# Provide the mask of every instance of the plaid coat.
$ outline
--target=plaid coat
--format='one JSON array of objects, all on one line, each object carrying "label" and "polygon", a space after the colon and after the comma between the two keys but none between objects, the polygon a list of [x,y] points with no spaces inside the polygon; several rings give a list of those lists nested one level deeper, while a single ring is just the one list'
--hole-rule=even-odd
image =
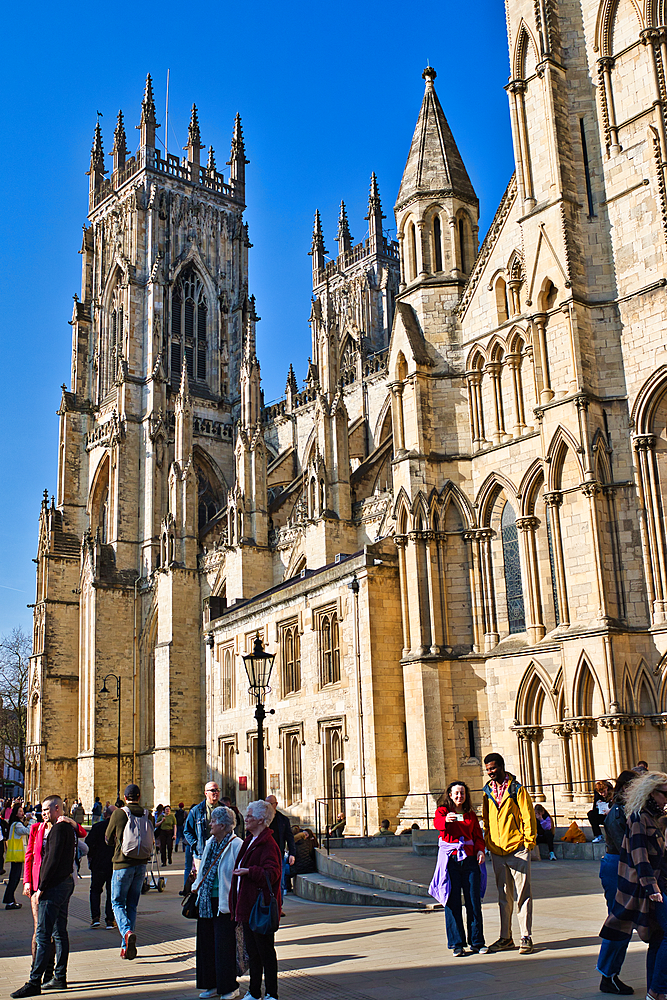
[{"label": "plaid coat", "polygon": [[639,813],[633,813],[628,820],[621,848],[618,870],[618,886],[615,899],[610,912],[600,932],[601,937],[612,940],[625,940],[631,936],[634,928],[644,941],[648,941],[658,926],[653,917],[649,896],[661,891],[658,883],[665,847],[665,836],[657,815],[647,807]]}]

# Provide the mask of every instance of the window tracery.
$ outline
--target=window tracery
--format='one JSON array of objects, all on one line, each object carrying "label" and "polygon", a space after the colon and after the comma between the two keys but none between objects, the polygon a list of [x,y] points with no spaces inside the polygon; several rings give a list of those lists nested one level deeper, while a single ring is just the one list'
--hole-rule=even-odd
[{"label": "window tracery", "polygon": [[192,268],[185,271],[176,282],[172,293],[170,367],[172,382],[180,383],[182,366],[185,359],[189,381],[197,383],[206,383],[209,375],[208,352],[208,303],[203,284],[197,272]]}]

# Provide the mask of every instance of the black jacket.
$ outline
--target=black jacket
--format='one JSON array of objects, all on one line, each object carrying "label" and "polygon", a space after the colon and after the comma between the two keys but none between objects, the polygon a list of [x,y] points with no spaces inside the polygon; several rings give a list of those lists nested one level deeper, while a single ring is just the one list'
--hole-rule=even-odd
[{"label": "black jacket", "polygon": [[47,836],[40,869],[38,889],[42,891],[55,887],[72,875],[75,862],[77,842],[77,831],[69,822],[60,822],[52,826]]},{"label": "black jacket", "polygon": [[295,844],[290,822],[287,816],[276,810],[274,818],[270,826],[282,857],[284,854],[286,843],[288,847],[288,854],[295,857]]},{"label": "black jacket", "polygon": [[90,870],[112,872],[112,865],[115,846],[107,844],[105,840],[106,831],[109,824],[109,817],[94,824],[87,836],[85,841],[89,848],[88,863]]},{"label": "black jacket", "polygon": [[604,820],[604,827],[606,846],[606,852],[609,854],[620,855],[621,851],[621,847],[626,831],[626,817],[621,803],[615,802],[606,816]]}]

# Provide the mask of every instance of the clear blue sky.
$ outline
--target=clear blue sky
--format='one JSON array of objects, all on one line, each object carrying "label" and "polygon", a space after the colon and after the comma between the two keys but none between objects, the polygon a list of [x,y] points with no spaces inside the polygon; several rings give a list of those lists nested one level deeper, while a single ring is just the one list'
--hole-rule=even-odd
[{"label": "clear blue sky", "polygon": [[198,105],[203,143],[214,145],[219,170],[228,157],[234,114],[242,115],[248,157],[246,217],[250,228],[250,283],[259,311],[258,344],[266,401],[281,396],[290,360],[301,382],[309,352],[310,262],[308,255],[314,210],[321,211],[327,248],[332,254],[340,199],[345,199],[353,238],[363,239],[369,176],[375,169],[389,229],[395,228],[392,210],[423,93],[422,69],[429,60],[439,73],[435,85],[481,203],[480,238],[485,234],[513,168],[505,83],[509,72],[503,0],[481,0],[475,8],[447,2],[416,7],[399,2],[319,4],[308,2],[185,5],[168,1],[157,4],[15,4],[4,11],[0,45],[1,119],[6,151],[0,164],[2,187],[2,385],[0,408],[0,634],[19,624],[30,627],[39,507],[43,488],[55,492],[60,386],[70,375],[72,295],[80,290],[81,228],[86,218],[89,154],[97,110],[101,111],[105,152],[110,153],[117,109],[124,111],[129,144],[134,149],[146,72],[153,74],[159,121],[164,123],[165,75],[170,67],[170,150],[185,145],[191,102]]}]

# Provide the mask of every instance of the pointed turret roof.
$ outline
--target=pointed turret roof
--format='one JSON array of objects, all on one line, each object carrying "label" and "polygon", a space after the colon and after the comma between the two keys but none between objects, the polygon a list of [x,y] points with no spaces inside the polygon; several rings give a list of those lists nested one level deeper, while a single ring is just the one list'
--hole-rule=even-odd
[{"label": "pointed turret roof", "polygon": [[[368,206],[368,214],[366,217],[367,220],[376,212],[382,213],[382,209],[377,180],[374,170],[371,175]],[[381,218],[385,218],[385,216],[381,214]]]},{"label": "pointed turret roof", "polygon": [[339,253],[351,248],[352,241],[352,237],[350,232],[346,209],[344,201],[341,201],[337,235],[335,236],[336,241],[339,245]]},{"label": "pointed turret roof", "polygon": [[292,364],[290,363],[287,379],[286,387],[286,391],[290,391],[295,395],[298,391],[298,385],[294,370]]},{"label": "pointed turret roof", "polygon": [[464,201],[477,203],[477,197],[436,93],[434,85],[436,71],[430,66],[424,70],[422,75],[425,81],[425,92],[399,191],[396,208],[400,207],[411,198],[439,191],[445,191],[459,197]]},{"label": "pointed turret roof", "polygon": [[199,146],[199,148],[203,148],[201,142],[201,136],[196,105],[193,103],[191,112],[191,116],[188,129],[188,145]]},{"label": "pointed turret roof", "polygon": [[93,142],[91,150],[91,168],[104,172],[104,156],[102,134],[99,119],[98,119],[95,128]]},{"label": "pointed turret roof", "polygon": [[212,172],[216,170],[216,166],[214,149],[211,145],[209,148],[207,165],[207,169]]},{"label": "pointed turret roof", "polygon": [[122,110],[119,110],[118,114],[117,123],[114,133],[114,145],[112,151],[112,155],[118,155],[122,157],[127,154],[127,143]]},{"label": "pointed turret roof", "polygon": [[249,162],[246,158],[244,140],[240,114],[236,113],[232,139],[230,161],[226,164],[230,166],[234,159],[242,159],[244,163],[248,164]]},{"label": "pointed turret roof", "polygon": [[324,246],[324,241],[320,215],[319,210],[316,210],[314,221],[312,241],[311,250],[311,254],[316,251],[320,251],[325,255],[327,252]]},{"label": "pointed turret roof", "polygon": [[141,124],[148,123],[154,124],[156,120],[156,111],[154,99],[151,74],[147,73],[144,96],[142,102]]}]

